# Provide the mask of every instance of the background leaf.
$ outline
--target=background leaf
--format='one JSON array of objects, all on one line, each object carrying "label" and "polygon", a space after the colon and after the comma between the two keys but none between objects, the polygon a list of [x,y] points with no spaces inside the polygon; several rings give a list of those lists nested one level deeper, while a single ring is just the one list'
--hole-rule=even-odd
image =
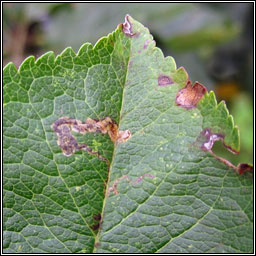
[{"label": "background leaf", "polygon": [[[55,59],[51,52],[44,55],[35,62],[34,57],[26,58],[18,72],[13,64],[8,64],[4,70],[4,252],[28,253],[103,252],[189,252],[193,253],[204,252],[252,252],[253,245],[252,234],[252,178],[248,175],[239,176],[214,158],[201,150],[196,144],[206,120],[202,108],[185,109],[175,104],[176,93],[186,85],[187,77],[184,69],[177,69],[173,57],[164,58],[160,49],[156,48],[153,40],[147,29],[130,17],[131,35],[123,34],[121,25],[107,37],[103,38],[94,46],[85,43],[76,55],[70,47]],[[54,121],[63,116],[67,116],[84,121],[88,118],[100,119],[110,115],[119,125],[120,130],[129,130],[132,135],[130,140],[115,146],[107,135],[96,134],[74,135],[79,142],[87,144],[111,162],[109,171],[106,163],[82,150],[69,157],[64,156],[56,143],[57,137],[51,126]],[[159,76],[168,76],[173,83],[163,87],[158,85]],[[200,104],[206,108],[210,101],[205,98],[207,103]],[[218,107],[212,112],[218,116]],[[232,133],[233,125],[226,129]]]}]

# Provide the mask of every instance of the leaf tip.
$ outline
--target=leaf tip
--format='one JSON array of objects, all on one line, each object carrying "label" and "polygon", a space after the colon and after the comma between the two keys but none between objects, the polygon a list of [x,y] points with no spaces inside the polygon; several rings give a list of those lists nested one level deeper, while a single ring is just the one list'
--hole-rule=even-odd
[{"label": "leaf tip", "polygon": [[11,73],[17,73],[18,71],[14,63],[12,62],[10,62],[7,64],[6,65],[3,69],[4,76],[11,71],[13,72]]},{"label": "leaf tip", "polygon": [[135,35],[136,34],[132,32],[132,25],[129,19],[131,16],[128,14],[126,14],[125,17],[125,22],[121,24],[122,26],[122,30],[125,35],[131,37]]}]

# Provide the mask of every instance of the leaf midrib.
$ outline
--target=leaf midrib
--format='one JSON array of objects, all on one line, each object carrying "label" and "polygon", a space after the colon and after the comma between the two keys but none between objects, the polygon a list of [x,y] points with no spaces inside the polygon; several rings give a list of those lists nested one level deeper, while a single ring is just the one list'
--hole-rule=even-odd
[{"label": "leaf midrib", "polygon": [[[116,154],[116,148],[117,146],[114,142],[114,146],[111,161],[108,172],[107,180],[104,198],[103,201],[102,209],[101,213],[102,219],[101,221],[103,221],[105,207],[106,203],[107,195],[109,187],[109,183],[113,165]],[[118,127],[120,127],[121,120],[122,116],[123,109],[124,99],[125,92],[128,74],[130,61],[131,57],[132,44],[132,40],[130,38],[130,46],[128,59],[127,63],[127,67],[125,76],[123,88],[121,101],[121,106],[120,110]],[[101,227],[100,227],[97,234],[95,238],[93,253],[95,253],[97,249],[95,246],[99,241],[101,231]],[[120,85],[122,85],[119,79]],[[122,31],[121,33],[123,33]]]}]

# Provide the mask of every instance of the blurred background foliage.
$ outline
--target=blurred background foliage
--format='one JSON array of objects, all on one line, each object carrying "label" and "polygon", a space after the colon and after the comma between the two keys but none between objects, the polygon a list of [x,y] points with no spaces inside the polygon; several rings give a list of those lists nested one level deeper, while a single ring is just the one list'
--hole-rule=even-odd
[{"label": "blurred background foliage", "polygon": [[253,50],[254,7],[252,3],[3,3],[3,61],[4,65],[11,61],[18,67],[27,56],[33,55],[37,58],[47,51],[54,51],[56,55],[60,54],[66,47],[70,46],[77,52],[82,44],[86,42],[94,43],[100,38],[115,30],[118,24],[123,22],[125,14],[129,14],[149,28],[155,39],[157,46],[161,48],[166,56],[170,55],[174,57],[178,66],[185,66],[191,81],[198,81],[206,86],[208,90],[215,90],[218,101],[225,100],[231,113],[234,117],[235,123],[240,127],[241,141],[241,154],[233,155],[225,149],[220,142],[215,143],[214,152],[230,160],[235,164],[242,162],[253,162]]}]

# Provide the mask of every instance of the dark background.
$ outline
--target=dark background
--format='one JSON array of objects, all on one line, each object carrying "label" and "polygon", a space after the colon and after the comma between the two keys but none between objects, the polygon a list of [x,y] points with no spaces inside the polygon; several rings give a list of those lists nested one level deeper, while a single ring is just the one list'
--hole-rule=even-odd
[{"label": "dark background", "polygon": [[3,61],[4,65],[11,61],[18,67],[26,57],[33,55],[37,58],[47,51],[54,51],[56,55],[60,54],[66,47],[70,46],[77,52],[82,44],[86,42],[94,43],[99,39],[116,29],[117,25],[124,22],[124,18],[127,13],[150,29],[155,39],[157,46],[161,48],[166,56],[170,55],[174,57],[178,66],[185,66],[191,81],[198,81],[206,86],[208,90],[215,90],[218,101],[225,100],[236,124],[240,127],[241,141],[241,153],[237,156],[232,155],[219,142],[215,143],[214,152],[229,159],[235,164],[239,162],[253,162],[253,93],[254,89],[253,80],[253,59],[254,3],[249,3],[3,3]]}]

